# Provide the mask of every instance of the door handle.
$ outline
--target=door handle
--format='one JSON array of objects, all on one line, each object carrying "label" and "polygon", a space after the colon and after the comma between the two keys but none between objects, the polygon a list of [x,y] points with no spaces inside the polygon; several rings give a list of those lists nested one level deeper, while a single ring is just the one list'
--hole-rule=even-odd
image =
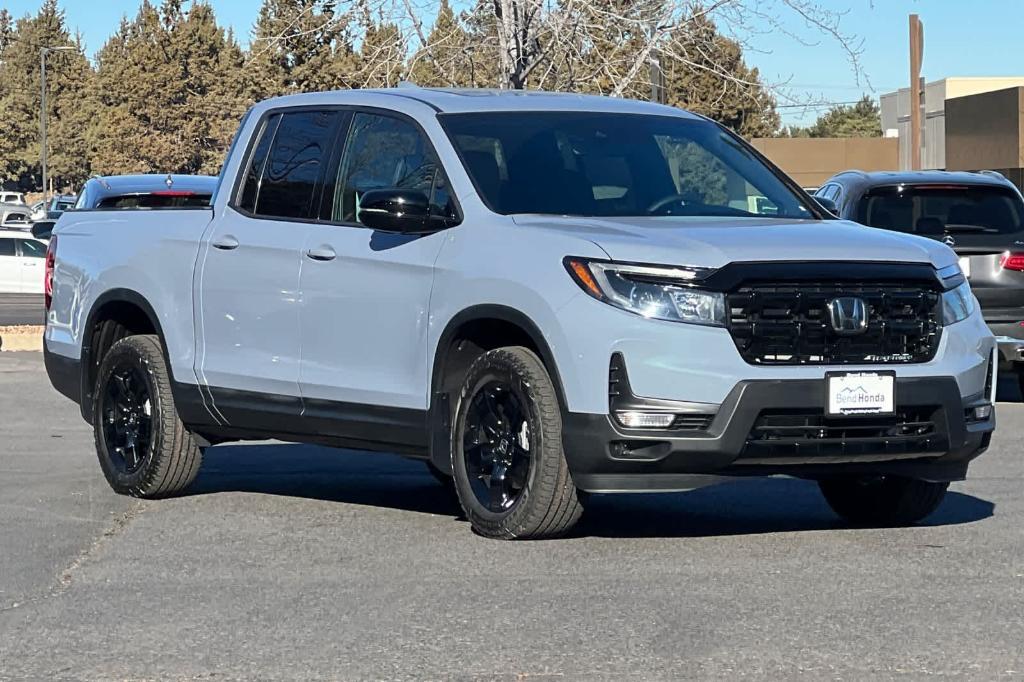
[{"label": "door handle", "polygon": [[320,246],[306,251],[306,256],[312,260],[321,261],[330,261],[335,259],[337,254],[334,249],[329,246]]},{"label": "door handle", "polygon": [[225,235],[212,242],[212,246],[218,249],[225,250],[233,250],[239,246],[239,241],[234,237],[230,235]]}]

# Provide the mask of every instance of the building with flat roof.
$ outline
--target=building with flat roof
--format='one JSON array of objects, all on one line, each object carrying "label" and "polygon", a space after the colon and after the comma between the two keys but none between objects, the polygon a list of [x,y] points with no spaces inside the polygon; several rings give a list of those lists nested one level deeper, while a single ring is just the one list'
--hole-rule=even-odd
[{"label": "building with flat roof", "polygon": [[[1024,85],[1024,76],[1016,77],[952,77],[925,83],[923,90],[922,112],[921,159],[923,169],[943,169],[947,168],[946,155],[946,100],[1005,89]],[[899,170],[910,170],[910,120],[911,104],[910,87],[881,95],[880,101],[882,130],[886,137],[899,137]]]}]

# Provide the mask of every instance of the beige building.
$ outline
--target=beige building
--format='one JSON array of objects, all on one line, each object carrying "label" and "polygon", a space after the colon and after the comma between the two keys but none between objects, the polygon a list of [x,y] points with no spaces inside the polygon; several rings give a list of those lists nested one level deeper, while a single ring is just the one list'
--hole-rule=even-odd
[{"label": "beige building", "polygon": [[[1024,85],[1024,76],[1018,77],[950,77],[925,84],[922,105],[922,148],[921,153],[922,169],[946,169],[946,100]],[[883,135],[899,138],[899,169],[906,170],[910,168],[910,87],[881,95],[881,116]]]},{"label": "beige building", "polygon": [[897,166],[898,143],[896,139],[876,138],[756,138],[750,141],[755,147],[803,187],[817,187],[834,174],[843,170],[856,169],[867,171],[892,170]]}]

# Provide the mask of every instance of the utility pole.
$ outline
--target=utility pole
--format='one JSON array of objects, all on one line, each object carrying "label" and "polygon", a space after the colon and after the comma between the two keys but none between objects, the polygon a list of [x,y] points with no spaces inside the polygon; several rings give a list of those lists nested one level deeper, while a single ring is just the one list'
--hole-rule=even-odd
[{"label": "utility pole", "polygon": [[[650,101],[652,102],[664,104],[666,100],[665,93],[665,80],[661,65],[660,52],[655,46],[650,52],[650,70],[649,74],[650,86]],[[656,23],[652,22],[650,28],[650,39],[652,42],[656,39],[657,31]]]},{"label": "utility pole", "polygon": [[923,25],[916,13],[909,16],[910,78],[910,170],[921,170],[921,68],[923,56]]},{"label": "utility pole", "polygon": [[58,51],[70,51],[76,49],[70,46],[56,46],[54,47],[43,47],[40,49],[41,69],[41,97],[40,116],[41,152],[42,191],[45,199],[48,193],[47,180],[47,105],[46,101],[47,97],[46,74],[46,56],[49,52]]}]

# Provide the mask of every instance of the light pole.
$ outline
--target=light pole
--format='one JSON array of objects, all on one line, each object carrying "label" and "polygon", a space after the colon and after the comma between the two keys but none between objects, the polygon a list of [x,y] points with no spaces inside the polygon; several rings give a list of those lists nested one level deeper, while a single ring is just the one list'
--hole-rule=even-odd
[{"label": "light pole", "polygon": [[46,80],[46,56],[49,52],[62,51],[72,51],[76,48],[69,46],[56,46],[52,47],[43,47],[40,49],[41,67],[41,101],[40,118],[41,140],[41,162],[43,193],[44,201],[48,192],[47,183],[47,118],[46,97],[47,93]]}]

